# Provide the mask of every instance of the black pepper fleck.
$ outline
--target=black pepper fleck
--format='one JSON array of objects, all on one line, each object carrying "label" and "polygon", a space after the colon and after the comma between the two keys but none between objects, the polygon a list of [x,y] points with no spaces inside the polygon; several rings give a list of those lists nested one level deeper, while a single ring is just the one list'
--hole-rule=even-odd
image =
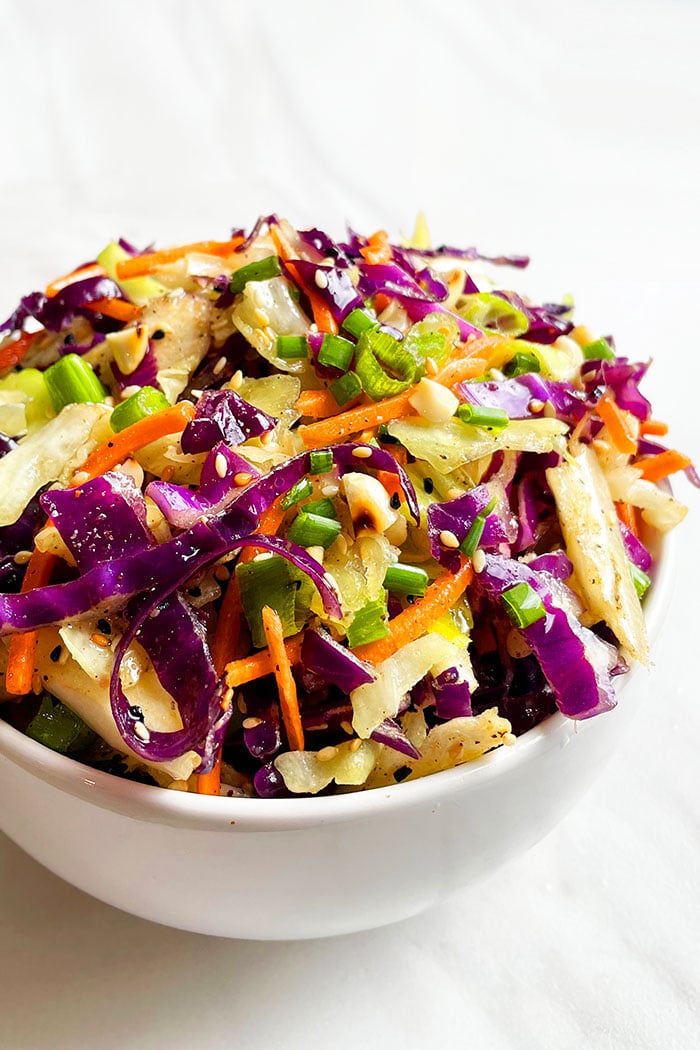
[{"label": "black pepper fleck", "polygon": [[401,500],[397,492],[392,494],[390,501],[390,505],[394,510],[398,510],[401,505]]}]

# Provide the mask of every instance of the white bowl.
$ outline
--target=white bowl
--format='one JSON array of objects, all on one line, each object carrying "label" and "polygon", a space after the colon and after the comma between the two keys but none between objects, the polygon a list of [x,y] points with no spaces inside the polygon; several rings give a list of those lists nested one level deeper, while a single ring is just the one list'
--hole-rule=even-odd
[{"label": "white bowl", "polygon": [[[619,706],[613,711],[578,724],[557,713],[519,738],[514,748],[501,748],[471,764],[393,787],[332,797],[268,800],[196,796],[133,783],[92,769],[49,750],[0,721],[0,828],[33,858],[78,888],[123,910],[166,925],[218,936],[263,939],[295,939],[334,935],[377,927],[417,914],[454,891],[489,874],[512,856],[522,853],[549,832],[590,786],[611,754],[627,722],[652,685],[650,673],[636,666],[619,681]],[[651,642],[657,637],[671,594],[670,546],[666,541],[646,607]]]}]

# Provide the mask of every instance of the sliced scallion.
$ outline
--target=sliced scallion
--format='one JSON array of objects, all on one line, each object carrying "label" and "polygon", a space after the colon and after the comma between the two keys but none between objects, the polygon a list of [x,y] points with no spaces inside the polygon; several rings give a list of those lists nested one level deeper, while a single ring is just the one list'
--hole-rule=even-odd
[{"label": "sliced scallion", "polygon": [[348,643],[351,649],[388,636],[386,596],[369,602],[356,612],[352,621],[347,630]]},{"label": "sliced scallion", "polygon": [[630,571],[637,595],[641,599],[644,595],[651,584],[651,578],[639,567],[630,561]]},{"label": "sliced scallion", "polygon": [[310,462],[309,469],[310,473],[315,475],[329,472],[333,466],[333,453],[329,450],[316,450],[310,452]]},{"label": "sliced scallion", "polygon": [[413,382],[416,372],[416,362],[412,355],[402,348],[401,343],[388,333],[373,329],[365,331],[360,337],[357,344],[355,369],[361,381],[363,389],[375,401],[404,392]]},{"label": "sliced scallion", "polygon": [[242,292],[246,284],[250,281],[263,281],[281,275],[280,261],[278,255],[272,255],[251,263],[235,271],[230,277],[230,291],[235,294]]},{"label": "sliced scallion", "polygon": [[312,494],[313,490],[312,484],[308,478],[303,478],[290,489],[281,500],[281,507],[285,510],[289,508]]},{"label": "sliced scallion", "polygon": [[337,519],[337,515],[333,501],[329,498],[325,497],[317,500],[308,502],[304,507],[304,511],[310,514],[325,518]]},{"label": "sliced scallion", "polygon": [[328,367],[332,367],[344,372],[349,368],[355,353],[355,345],[342,337],[326,333],[324,337],[318,355],[318,363]]},{"label": "sliced scallion", "polygon": [[339,406],[343,407],[362,393],[362,384],[357,374],[353,371],[349,371],[331,384],[330,385],[330,390]]},{"label": "sliced scallion", "polygon": [[299,360],[307,358],[309,355],[308,343],[305,336],[295,336],[278,336],[276,344],[276,356],[283,360]]},{"label": "sliced scallion", "polygon": [[424,596],[428,586],[428,573],[420,566],[397,564],[387,567],[383,585],[386,589],[392,592],[412,596]]},{"label": "sliced scallion", "polygon": [[462,422],[491,429],[502,429],[508,425],[509,418],[505,410],[498,408],[490,408],[467,403],[460,405],[457,411],[457,415]]},{"label": "sliced scallion", "polygon": [[523,629],[528,627],[546,616],[546,611],[542,601],[534,589],[527,582],[521,582],[501,593],[501,597],[507,613],[513,624],[517,627]]},{"label": "sliced scallion", "polygon": [[536,355],[527,351],[522,352],[518,351],[511,359],[504,368],[504,374],[508,377],[513,377],[532,372],[540,372],[540,363]]},{"label": "sliced scallion", "polygon": [[583,356],[587,360],[613,360],[615,357],[615,353],[607,339],[601,337],[586,345],[582,349]]},{"label": "sliced scallion", "polygon": [[145,386],[115,407],[110,418],[110,424],[114,432],[118,433],[145,417],[170,407],[170,403],[162,392],[150,386]]},{"label": "sliced scallion", "polygon": [[357,338],[365,331],[379,327],[379,323],[377,319],[361,308],[356,308],[349,313],[342,323],[342,327],[350,334]]},{"label": "sliced scallion", "polygon": [[26,735],[59,753],[66,754],[86,748],[96,737],[92,730],[69,708],[46,693],[42,697],[40,708],[26,729]]},{"label": "sliced scallion", "polygon": [[304,624],[314,592],[313,585],[307,576],[278,555],[237,565],[236,574],[242,607],[251,632],[252,643],[257,649],[266,646],[266,638],[262,622],[262,607],[267,605],[274,609],[280,617],[285,637],[295,634]]},{"label": "sliced scallion", "polygon": [[56,412],[60,412],[66,405],[74,403],[102,403],[108,394],[90,364],[73,352],[61,358],[48,368],[44,374],[47,389]]},{"label": "sliced scallion", "polygon": [[304,511],[301,511],[293,521],[287,533],[287,539],[294,543],[306,548],[315,546],[330,547],[341,531],[341,524],[337,520]]},{"label": "sliced scallion", "polygon": [[458,314],[470,323],[484,330],[509,336],[514,338],[525,334],[530,326],[526,315],[507,300],[498,295],[490,293],[472,293],[463,296],[458,307]]}]

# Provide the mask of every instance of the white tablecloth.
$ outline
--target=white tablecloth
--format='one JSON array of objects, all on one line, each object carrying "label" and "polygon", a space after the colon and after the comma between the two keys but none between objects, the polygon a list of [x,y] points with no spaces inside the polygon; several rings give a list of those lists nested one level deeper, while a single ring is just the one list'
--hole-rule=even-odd
[{"label": "white tablecloth", "polygon": [[[574,291],[581,320],[616,337],[621,352],[655,361],[647,382],[660,418],[672,419],[671,443],[700,459],[698,293],[700,241],[700,10],[691,0],[560,3],[549,0],[450,3],[172,2],[102,4],[2,0],[0,88],[0,314],[9,314],[18,296],[85,259],[119,233],[143,243],[219,237],[271,209],[340,234],[345,218],[361,229],[409,230],[417,209],[426,210],[435,240],[533,254],[531,288],[550,299]],[[215,1048],[302,1050],[311,1045],[509,1050],[689,1048],[699,1045],[700,807],[698,684],[698,494],[681,478],[676,489],[693,507],[678,539],[679,580],[668,628],[655,656],[657,692],[588,796],[548,839],[490,879],[423,916],[392,928],[329,941],[277,945],[219,941],[159,928],[92,901],[41,869],[4,838],[0,844],[0,1046],[9,1048]]]}]

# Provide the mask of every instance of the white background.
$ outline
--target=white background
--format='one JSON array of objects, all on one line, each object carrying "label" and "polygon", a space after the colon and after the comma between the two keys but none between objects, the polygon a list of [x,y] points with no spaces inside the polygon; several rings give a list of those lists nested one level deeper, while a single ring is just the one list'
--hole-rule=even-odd
[{"label": "white background", "polygon": [[[107,4],[0,0],[0,314],[9,315],[19,296],[92,256],[115,234],[164,245],[185,238],[217,238],[271,210],[340,235],[345,218],[362,230],[410,230],[416,210],[426,210],[435,240],[533,254],[531,288],[549,298],[575,292],[579,319],[615,337],[622,352],[655,362],[646,384],[660,418],[672,420],[671,443],[700,459],[700,66],[700,6],[690,0],[566,3],[542,0],[310,3],[168,2]],[[214,940],[159,928],[117,912],[64,885],[0,837],[0,1046],[4,1048],[238,1047],[284,1050],[320,1045],[416,1050],[420,1047],[556,1050],[567,1048],[690,1048],[700,1045],[698,944],[700,932],[700,794],[697,662],[698,494],[681,478],[676,491],[693,506],[679,537],[680,578],[670,620],[656,655],[656,692],[587,798],[548,839],[477,888],[462,893],[436,910],[396,927],[334,940],[278,945]]]}]

